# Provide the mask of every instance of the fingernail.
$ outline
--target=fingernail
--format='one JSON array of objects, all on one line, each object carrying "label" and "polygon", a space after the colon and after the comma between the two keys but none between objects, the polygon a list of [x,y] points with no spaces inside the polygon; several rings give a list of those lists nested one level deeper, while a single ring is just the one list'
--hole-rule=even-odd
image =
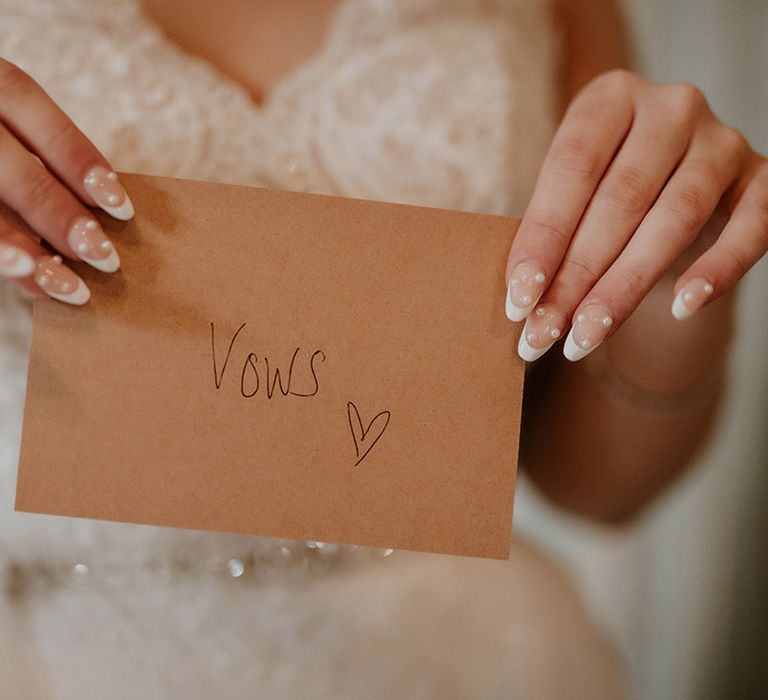
[{"label": "fingernail", "polygon": [[111,273],[120,268],[120,259],[114,246],[106,236],[96,220],[88,217],[81,217],[73,225],[68,235],[68,242],[71,248],[81,259],[100,271]]},{"label": "fingernail", "polygon": [[19,278],[26,277],[32,274],[36,267],[34,259],[22,249],[14,245],[0,242],[0,275],[11,278]]},{"label": "fingernail", "polygon": [[119,181],[116,173],[103,166],[99,165],[90,169],[84,179],[84,186],[89,195],[94,199],[101,208],[112,216],[121,220],[130,220],[134,214],[134,209],[130,199]]},{"label": "fingernail", "polygon": [[530,362],[536,360],[548,350],[560,337],[566,322],[565,315],[553,304],[542,304],[535,308],[533,312],[527,317],[525,325],[520,337],[518,347],[518,353],[523,360]]},{"label": "fingernail", "polygon": [[44,256],[37,259],[37,267],[34,278],[39,287],[49,296],[57,300],[74,305],[83,305],[90,299],[90,290],[77,274],[64,265],[61,256]]},{"label": "fingernail", "polygon": [[507,289],[506,304],[506,314],[511,321],[522,321],[528,314],[537,302],[544,290],[546,276],[541,266],[536,263],[525,262],[517,265],[511,273]]},{"label": "fingernail", "polygon": [[579,312],[573,320],[571,328],[564,345],[564,355],[568,360],[575,361],[583,358],[593,350],[606,338],[613,323],[613,318],[607,310],[601,305],[590,305]]},{"label": "fingernail", "polygon": [[676,296],[673,302],[671,310],[674,317],[680,320],[687,318],[702,306],[714,290],[713,285],[703,278],[693,278],[687,282]]}]

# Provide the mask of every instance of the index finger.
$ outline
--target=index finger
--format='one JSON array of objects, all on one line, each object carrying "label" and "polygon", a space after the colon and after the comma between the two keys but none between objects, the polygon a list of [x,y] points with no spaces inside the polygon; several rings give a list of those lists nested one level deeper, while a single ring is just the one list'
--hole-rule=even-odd
[{"label": "index finger", "polygon": [[0,59],[0,120],[20,141],[43,161],[47,168],[85,203],[91,206],[98,206],[114,217],[124,220],[130,219],[134,214],[131,202],[108,161],[36,81],[21,69],[4,59]]},{"label": "index finger", "polygon": [[531,198],[511,247],[506,268],[507,284],[506,314],[513,321],[522,321],[535,305],[560,264],[587,205],[603,175],[631,126],[634,114],[633,102],[629,98],[628,81],[638,79],[622,73],[601,75],[592,85],[576,97],[568,109],[547,153]]}]

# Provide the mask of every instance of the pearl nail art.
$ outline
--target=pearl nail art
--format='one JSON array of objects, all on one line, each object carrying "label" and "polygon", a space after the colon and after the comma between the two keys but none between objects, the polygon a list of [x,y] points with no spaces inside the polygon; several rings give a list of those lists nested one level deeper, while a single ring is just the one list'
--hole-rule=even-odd
[{"label": "pearl nail art", "polygon": [[22,249],[14,245],[3,242],[0,242],[0,275],[11,278],[20,278],[29,276],[34,272],[36,267],[34,259]]},{"label": "pearl nail art", "polygon": [[526,317],[537,302],[544,290],[544,284],[546,280],[546,275],[538,263],[524,262],[517,265],[512,272],[507,289],[506,304],[506,314],[511,321],[521,321]]},{"label": "pearl nail art", "polygon": [[88,193],[102,209],[114,217],[123,220],[130,220],[134,214],[134,209],[130,199],[119,181],[116,173],[103,166],[99,165],[90,169],[86,175],[83,182],[85,188]]},{"label": "pearl nail art", "polygon": [[687,282],[676,296],[673,302],[671,310],[674,317],[680,320],[687,318],[702,306],[714,290],[713,285],[703,278],[693,278]]},{"label": "pearl nail art", "polygon": [[559,338],[566,323],[565,315],[553,304],[543,304],[536,307],[528,317],[518,343],[518,353],[523,360],[530,362],[536,360],[548,350]]},{"label": "pearl nail art", "polygon": [[35,281],[44,292],[54,299],[74,305],[83,305],[90,299],[90,290],[77,274],[64,265],[61,256],[44,256],[37,259],[37,267],[34,277]]},{"label": "pearl nail art", "polygon": [[572,322],[572,326],[564,344],[564,355],[568,360],[576,361],[586,356],[600,344],[607,336],[614,321],[610,314],[602,305],[590,305],[577,313]]},{"label": "pearl nail art", "polygon": [[68,242],[73,252],[84,261],[100,271],[111,273],[116,271],[120,266],[120,259],[114,246],[106,236],[96,220],[88,217],[81,217],[73,224],[68,235]]}]

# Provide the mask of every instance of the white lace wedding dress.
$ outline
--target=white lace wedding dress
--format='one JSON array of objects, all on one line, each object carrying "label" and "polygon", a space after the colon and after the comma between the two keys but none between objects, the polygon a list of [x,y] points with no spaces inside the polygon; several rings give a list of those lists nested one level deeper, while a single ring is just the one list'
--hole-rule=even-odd
[{"label": "white lace wedding dress", "polygon": [[[15,513],[13,502],[30,324],[29,303],[5,285],[0,292],[0,692],[2,699],[194,698],[608,698],[617,695],[618,663],[589,621],[561,573],[525,544],[514,542],[509,562],[366,549]],[[285,79],[259,108],[238,85],[201,60],[183,53],[143,14],[135,0],[0,0],[0,54],[32,74],[120,170],[249,184],[505,214],[521,214],[554,127],[554,69],[558,46],[545,3],[534,0],[341,0],[321,53]]]}]

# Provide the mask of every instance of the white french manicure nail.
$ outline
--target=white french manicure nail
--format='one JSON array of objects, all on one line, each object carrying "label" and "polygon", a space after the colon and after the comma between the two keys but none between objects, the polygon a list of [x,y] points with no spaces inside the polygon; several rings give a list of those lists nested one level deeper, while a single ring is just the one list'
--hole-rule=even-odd
[{"label": "white french manicure nail", "polygon": [[541,266],[532,262],[524,262],[517,265],[511,273],[507,289],[505,309],[507,317],[512,321],[517,322],[522,321],[536,304],[543,293],[546,276]]},{"label": "white french manicure nail", "polygon": [[120,259],[114,246],[109,240],[95,219],[85,217],[81,217],[73,224],[68,235],[68,243],[76,255],[96,269],[109,273],[115,272],[120,266]]},{"label": "white french manicure nail", "polygon": [[3,242],[0,242],[0,275],[11,278],[21,278],[30,276],[34,271],[36,267],[34,259],[22,249],[14,245]]},{"label": "white french manicure nail", "polygon": [[573,320],[571,328],[565,342],[563,352],[565,357],[571,361],[580,360],[591,352],[606,338],[613,323],[613,318],[607,310],[601,305],[593,304],[578,312]]},{"label": "white french manicure nail", "polygon": [[532,362],[544,354],[559,338],[565,325],[565,315],[553,304],[542,304],[535,308],[533,312],[528,316],[518,344],[518,353],[524,361]]},{"label": "white french manicure nail", "polygon": [[56,300],[75,305],[83,305],[89,301],[91,294],[87,286],[76,273],[64,265],[61,256],[43,256],[37,259],[37,267],[34,277],[36,283],[46,294]]},{"label": "white french manicure nail", "polygon": [[693,278],[687,282],[676,296],[673,302],[671,310],[674,317],[680,320],[684,319],[690,316],[702,306],[714,290],[713,285],[703,278]]},{"label": "white french manicure nail", "polygon": [[83,180],[84,187],[88,193],[105,212],[120,220],[130,220],[134,215],[134,209],[132,203],[125,190],[120,183],[116,173],[103,166],[99,165],[90,169]]}]

